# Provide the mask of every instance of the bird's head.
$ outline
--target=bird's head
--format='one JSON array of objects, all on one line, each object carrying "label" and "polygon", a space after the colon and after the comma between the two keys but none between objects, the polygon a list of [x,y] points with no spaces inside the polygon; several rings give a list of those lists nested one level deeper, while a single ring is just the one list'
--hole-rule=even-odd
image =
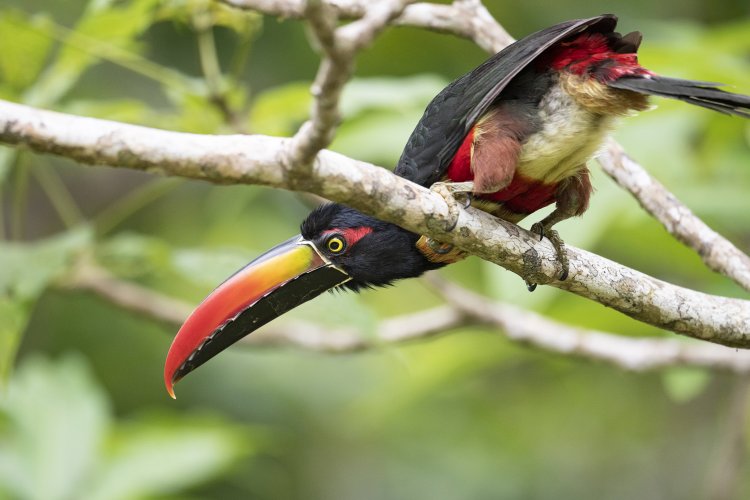
[{"label": "bird's head", "polygon": [[293,308],[332,288],[343,288],[357,291],[364,288],[390,285],[394,280],[419,276],[427,270],[439,267],[450,261],[442,255],[433,253],[422,243],[425,239],[395,225],[381,221],[339,204],[326,204],[315,209],[301,225],[301,234],[282,243],[256,258],[221,284],[195,309],[182,326],[173,341],[167,357],[164,374],[166,387],[173,397],[173,384],[199,366],[246,335]]},{"label": "bird's head", "polygon": [[333,264],[343,270],[350,277],[341,286],[350,290],[357,291],[361,289],[389,285],[395,280],[419,276],[427,270],[437,267],[417,247],[419,235],[405,230],[396,225],[378,220],[348,207],[338,204],[326,204],[318,207],[301,223],[301,237],[309,242]]}]

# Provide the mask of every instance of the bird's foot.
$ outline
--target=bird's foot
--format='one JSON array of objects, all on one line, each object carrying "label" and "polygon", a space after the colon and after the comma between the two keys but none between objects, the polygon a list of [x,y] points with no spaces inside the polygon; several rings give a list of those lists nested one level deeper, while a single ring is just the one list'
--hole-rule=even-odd
[{"label": "bird's foot", "polygon": [[[558,279],[562,281],[566,280],[569,274],[569,262],[564,242],[557,231],[545,226],[541,221],[532,225],[530,229],[533,232],[539,235],[540,242],[545,236],[549,239],[556,251],[557,259],[561,266],[561,272]],[[532,292],[536,289],[537,285],[526,280],[527,289]]]},{"label": "bird's foot", "polygon": [[452,231],[455,227],[458,221],[459,215],[461,210],[467,208],[471,203],[471,194],[474,188],[474,184],[471,180],[464,182],[439,182],[432,185],[429,189],[440,195],[445,201],[448,206],[449,216],[449,220],[445,228],[446,231]]}]

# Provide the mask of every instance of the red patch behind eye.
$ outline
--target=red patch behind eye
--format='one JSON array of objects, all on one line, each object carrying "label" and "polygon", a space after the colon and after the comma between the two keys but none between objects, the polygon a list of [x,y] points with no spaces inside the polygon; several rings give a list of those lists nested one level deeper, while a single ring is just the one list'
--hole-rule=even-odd
[{"label": "red patch behind eye", "polygon": [[347,246],[351,246],[355,244],[362,238],[368,234],[373,232],[373,228],[364,226],[362,227],[326,230],[321,234],[325,235],[339,233],[343,235],[347,243]]}]

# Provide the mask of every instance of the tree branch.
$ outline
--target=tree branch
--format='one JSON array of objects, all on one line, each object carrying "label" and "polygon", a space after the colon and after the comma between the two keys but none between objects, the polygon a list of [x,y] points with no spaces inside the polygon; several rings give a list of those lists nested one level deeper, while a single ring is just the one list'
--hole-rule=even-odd
[{"label": "tree branch", "polygon": [[[458,0],[452,5],[442,5],[423,2],[407,6],[401,15],[394,18],[392,24],[399,26],[408,26],[429,29],[434,31],[453,34],[474,40],[486,52],[495,52],[514,41],[494,20],[481,3],[475,0]],[[229,5],[238,8],[256,10],[266,14],[289,18],[300,19],[305,17],[305,0],[220,0]],[[369,0],[325,0],[327,4],[334,10],[340,19],[360,19],[374,3]]]},{"label": "tree branch", "polygon": [[[711,229],[643,168],[625,154],[623,148],[611,139],[608,147],[597,159],[605,172],[636,198],[644,209],[662,223],[666,229],[684,244],[695,250],[709,268],[730,278],[745,289],[750,291],[750,258],[726,239]],[[480,0],[455,0],[452,5],[439,5],[424,3],[410,5],[394,20],[394,24],[426,28],[468,38],[489,53],[496,53],[515,41],[489,13]],[[238,8],[259,10],[267,14],[295,18],[304,17],[304,0],[221,0]],[[367,0],[326,0],[327,4],[342,18],[359,18],[366,14],[369,5]]]},{"label": "tree branch", "polygon": [[[512,342],[524,344],[544,351],[602,362],[630,371],[640,372],[675,366],[692,366],[741,373],[750,373],[750,351],[742,351],[703,342],[680,341],[675,339],[654,339],[634,338],[568,326],[506,304],[494,302],[443,280],[432,272],[426,279],[449,304],[380,321],[373,338],[353,328],[330,329],[306,322],[293,321],[269,324],[241,340],[243,344],[262,347],[296,347],[314,351],[334,353],[362,351],[390,344],[429,338],[455,328],[481,325],[496,329]],[[125,309],[178,327],[189,314],[191,309],[188,304],[162,295],[144,287],[115,278],[105,271],[90,264],[80,265],[63,285],[70,288],[92,292]]]},{"label": "tree branch", "polygon": [[314,158],[320,150],[330,144],[340,120],[338,107],[342,90],[353,74],[356,53],[369,45],[391,20],[402,12],[407,4],[415,0],[382,0],[366,11],[360,20],[336,29],[337,18],[335,11],[329,4],[320,0],[306,0],[304,7],[304,15],[308,20],[316,42],[323,55],[316,77],[311,89],[314,100],[310,118],[293,137],[286,159],[286,167],[289,171],[289,178],[297,179],[307,174]]},{"label": "tree branch", "polygon": [[743,300],[713,296],[672,285],[577,248],[569,247],[570,277],[564,282],[552,281],[559,271],[555,252],[548,240],[541,241],[526,230],[473,208],[461,212],[455,229],[448,233],[444,229],[449,212],[441,196],[383,169],[324,150],[316,158],[309,178],[292,183],[279,168],[280,159],[287,149],[289,140],[262,136],[215,136],[169,132],[113,122],[62,114],[0,101],[0,142],[26,146],[37,152],[58,154],[86,164],[99,164],[144,170],[223,183],[249,183],[309,191],[353,207],[381,219],[398,224],[408,230],[450,243],[539,283],[547,283],[599,302],[639,320],[671,331],[730,346],[750,347],[750,303]]},{"label": "tree branch", "polygon": [[188,304],[180,300],[172,298],[142,286],[116,278],[105,270],[88,262],[82,261],[75,266],[70,274],[61,283],[62,287],[93,292],[110,302],[126,310],[172,325],[180,325],[189,315],[193,308]]},{"label": "tree branch", "polygon": [[340,50],[337,42],[336,31],[337,16],[328,4],[319,0],[308,0],[304,6],[304,15],[308,20],[314,41],[323,56],[311,90],[314,99],[310,119],[302,125],[291,141],[285,165],[296,178],[307,174],[316,154],[330,143],[340,120],[338,105],[342,89],[353,73],[354,59],[351,55]]},{"label": "tree branch", "polygon": [[725,238],[715,232],[646,171],[626,154],[622,147],[613,140],[610,140],[605,154],[600,155],[599,162],[606,173],[636,198],[644,209],[662,223],[669,233],[698,253],[707,267],[730,278],[745,289],[750,291],[750,258]]},{"label": "tree branch", "polygon": [[538,314],[503,303],[493,301],[430,274],[426,279],[446,301],[467,316],[483,324],[492,325],[502,330],[510,340],[528,345],[547,351],[606,362],[630,371],[644,371],[681,365],[722,369],[744,373],[750,372],[750,351],[741,351],[723,346],[673,339],[635,338],[565,325],[548,319]]}]

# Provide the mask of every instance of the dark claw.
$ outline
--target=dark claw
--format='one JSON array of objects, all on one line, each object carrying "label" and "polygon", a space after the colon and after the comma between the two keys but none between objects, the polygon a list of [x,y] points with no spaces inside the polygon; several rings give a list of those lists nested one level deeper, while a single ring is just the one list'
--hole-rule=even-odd
[{"label": "dark claw", "polygon": [[535,233],[539,235],[539,241],[543,240],[545,236],[545,230],[543,224],[539,223],[535,223],[531,226],[530,231]]},{"label": "dark claw", "polygon": [[450,253],[453,249],[455,245],[442,243],[429,238],[426,242],[432,251],[439,255],[444,255]]},{"label": "dark claw", "polygon": [[[530,231],[540,236],[540,241],[546,236],[550,241],[555,249],[557,254],[557,258],[562,268],[560,275],[559,280],[563,281],[567,279],[569,275],[569,265],[567,256],[565,252],[565,246],[557,231],[550,229],[545,231],[545,225],[543,221],[535,223],[531,226]],[[537,286],[526,281],[528,291],[533,291]]]}]

